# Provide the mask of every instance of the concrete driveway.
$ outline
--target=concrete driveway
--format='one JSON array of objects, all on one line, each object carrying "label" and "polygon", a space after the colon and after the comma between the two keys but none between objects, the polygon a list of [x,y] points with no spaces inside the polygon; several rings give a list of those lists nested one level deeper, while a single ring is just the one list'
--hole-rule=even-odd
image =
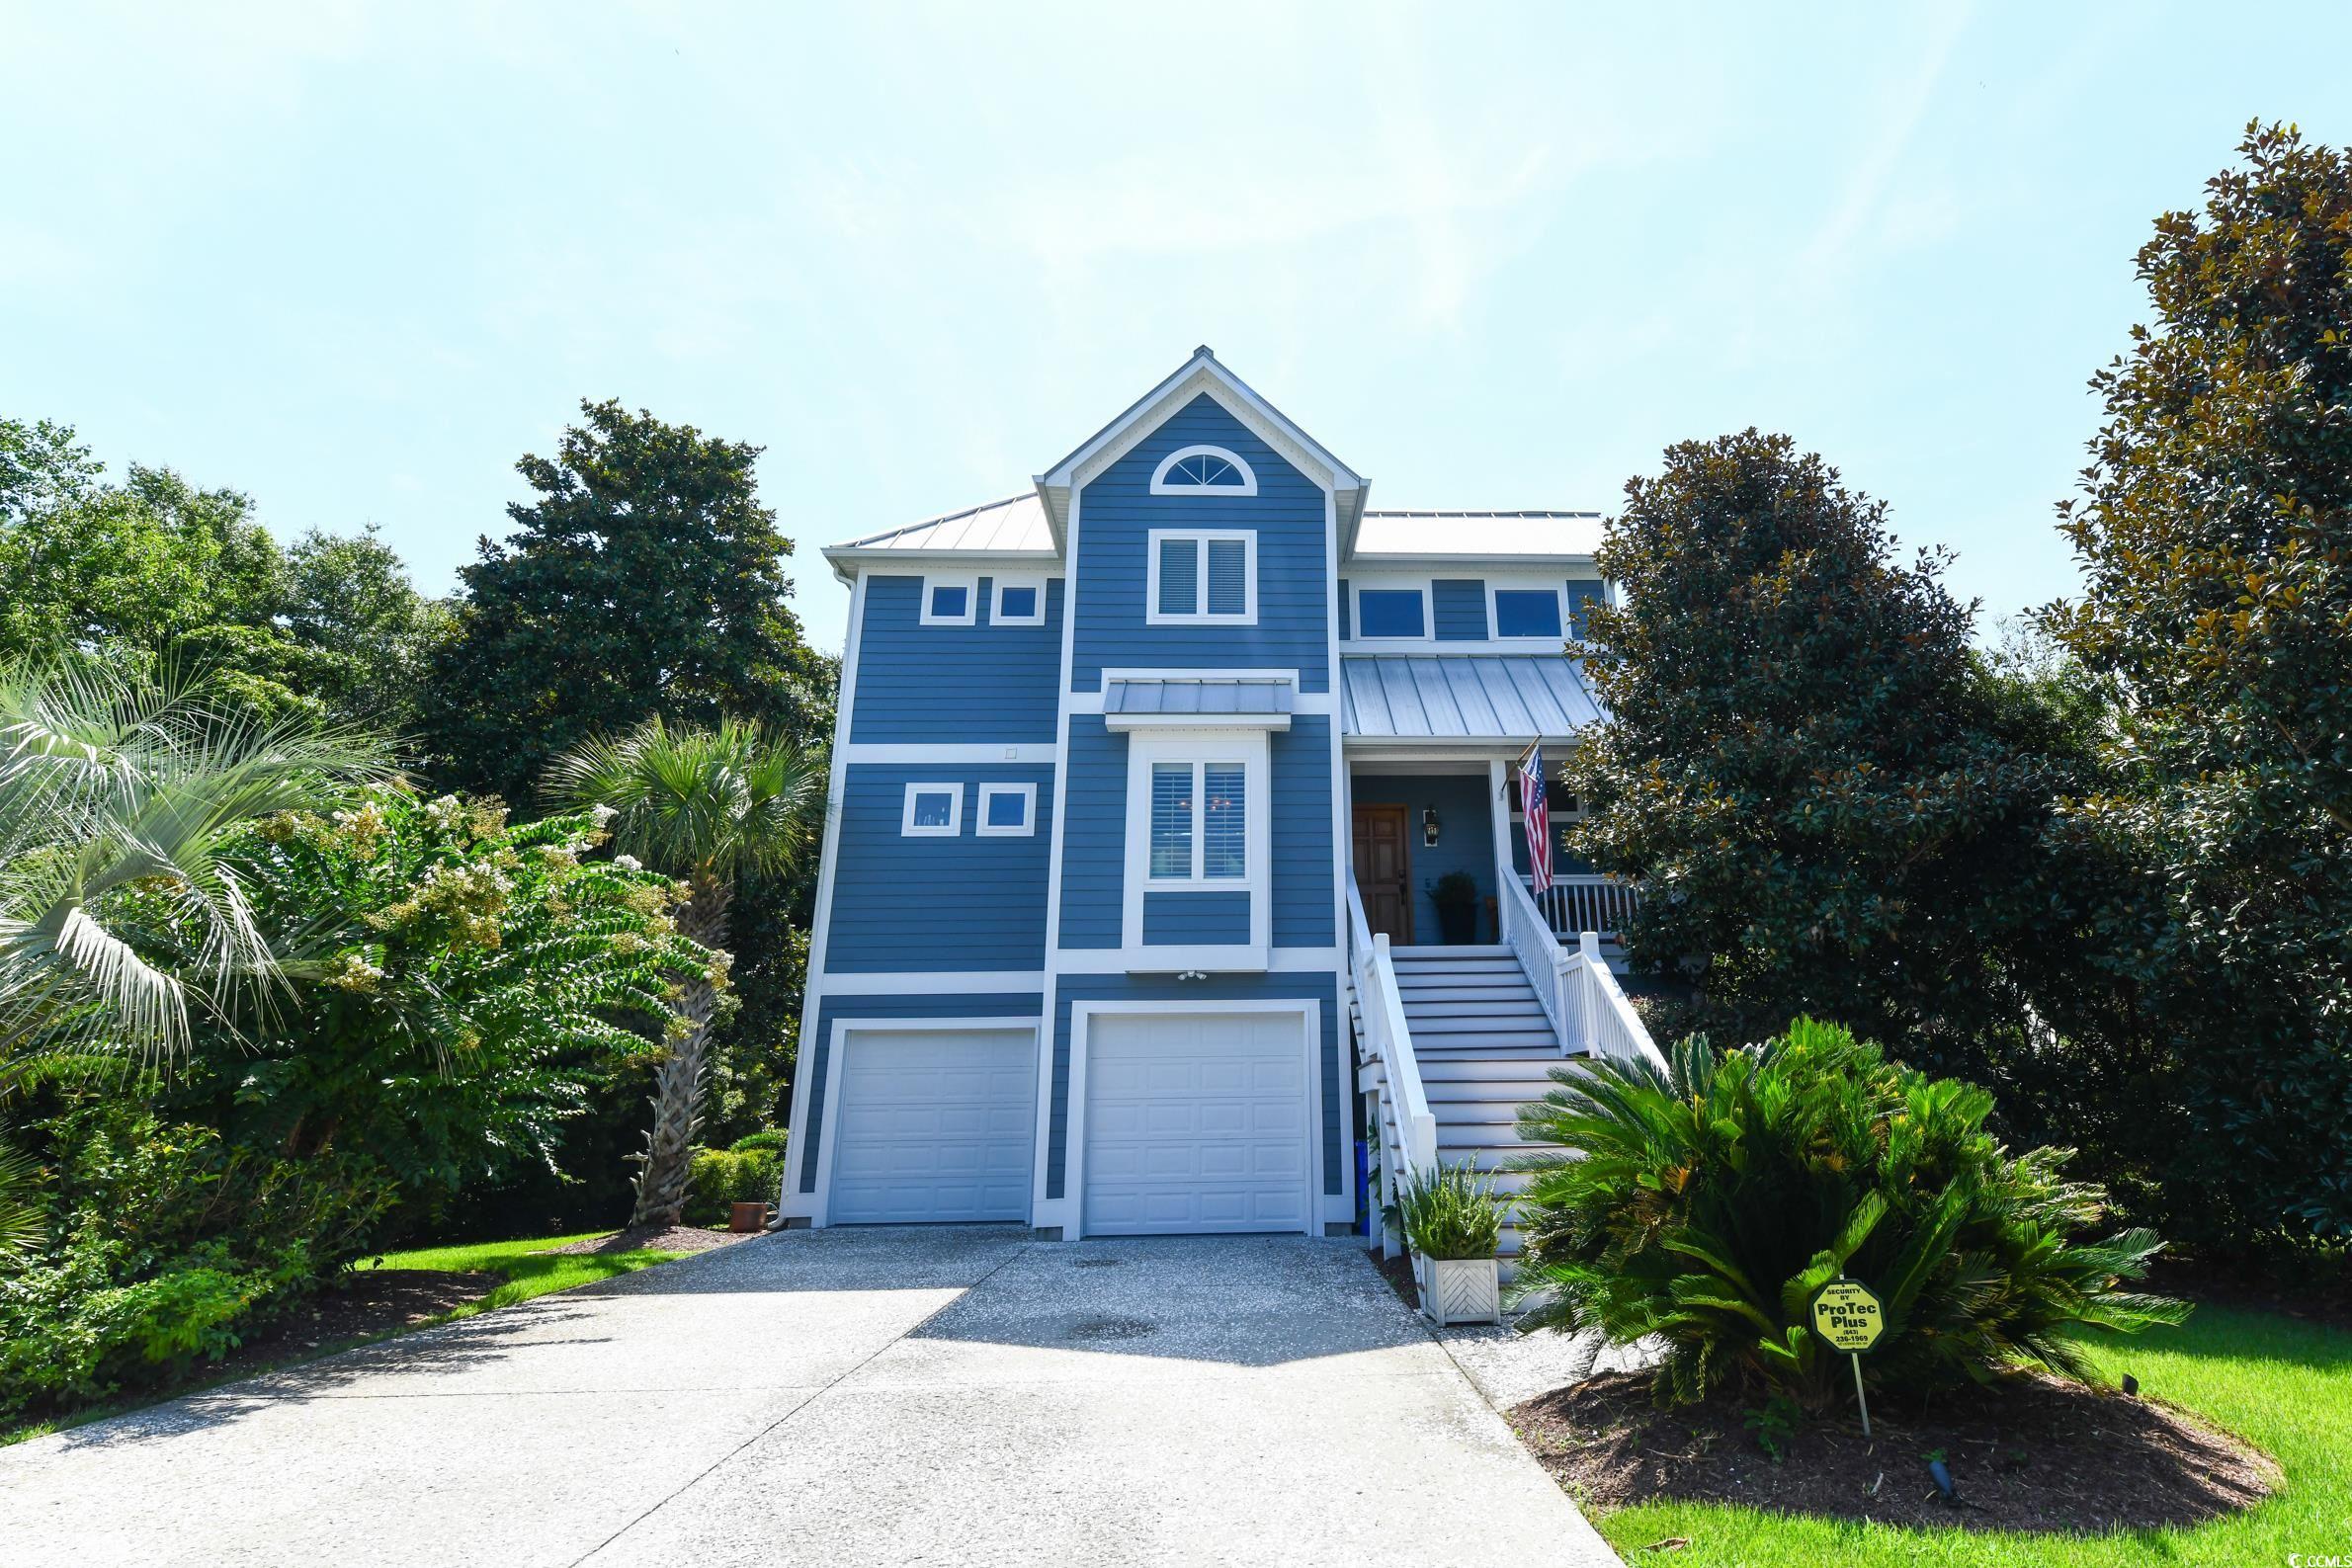
[{"label": "concrete driveway", "polygon": [[0,1450],[0,1557],[84,1568],[107,1564],[982,1564],[1276,1563],[1615,1564],[1606,1546],[1351,1243],[1269,1237],[1034,1243],[1019,1229],[957,1227],[786,1233]]}]

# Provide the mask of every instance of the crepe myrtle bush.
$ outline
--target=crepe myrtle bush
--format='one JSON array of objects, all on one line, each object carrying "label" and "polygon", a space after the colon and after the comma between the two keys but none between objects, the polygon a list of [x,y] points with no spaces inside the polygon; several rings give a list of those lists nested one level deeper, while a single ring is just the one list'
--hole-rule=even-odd
[{"label": "crepe myrtle bush", "polygon": [[2013,1156],[1983,1128],[1993,1101],[1981,1088],[1902,1067],[1841,1027],[1800,1019],[1778,1037],[1724,1054],[1697,1035],[1673,1047],[1666,1065],[1599,1059],[1555,1072],[1556,1088],[1520,1112],[1523,1135],[1568,1152],[1532,1156],[1518,1213],[1525,1241],[1515,1294],[1531,1308],[1522,1326],[1598,1331],[1612,1343],[1662,1342],[1654,1391],[1662,1404],[1695,1402],[1722,1391],[1749,1399],[1785,1395],[1813,1411],[1833,1405],[1852,1376],[1845,1357],[1812,1334],[1809,1303],[1833,1278],[1857,1278],[1884,1301],[1886,1334],[1863,1363],[1867,1377],[1891,1392],[1922,1393],[2040,1368],[2091,1385],[2098,1377],[2075,1338],[2084,1329],[2127,1333],[2183,1320],[2186,1305],[2128,1289],[2162,1244],[2145,1229],[2083,1240],[2105,1211],[2102,1191],[2060,1176],[2073,1151],[2044,1147]]}]

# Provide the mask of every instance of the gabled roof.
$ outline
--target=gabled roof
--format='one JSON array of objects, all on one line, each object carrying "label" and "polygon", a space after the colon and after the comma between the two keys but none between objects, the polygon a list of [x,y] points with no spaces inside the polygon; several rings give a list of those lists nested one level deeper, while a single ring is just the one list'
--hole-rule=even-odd
[{"label": "gabled roof", "polygon": [[1049,469],[1035,477],[1057,547],[1065,540],[1070,493],[1110,464],[1168,416],[1206,392],[1300,470],[1333,490],[1340,531],[1342,559],[1351,551],[1368,483],[1218,361],[1210,347],[1203,345],[1176,371]]}]

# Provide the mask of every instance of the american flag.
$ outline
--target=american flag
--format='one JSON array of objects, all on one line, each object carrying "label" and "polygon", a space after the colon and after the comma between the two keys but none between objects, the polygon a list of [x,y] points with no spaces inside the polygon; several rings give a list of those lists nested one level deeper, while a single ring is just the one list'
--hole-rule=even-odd
[{"label": "american flag", "polygon": [[1532,892],[1539,897],[1552,887],[1551,841],[1540,741],[1520,762],[1520,783],[1525,828],[1528,840]]}]

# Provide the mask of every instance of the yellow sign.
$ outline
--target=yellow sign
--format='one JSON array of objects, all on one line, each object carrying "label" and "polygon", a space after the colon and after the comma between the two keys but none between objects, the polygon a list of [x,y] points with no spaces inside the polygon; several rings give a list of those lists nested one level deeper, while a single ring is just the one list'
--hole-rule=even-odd
[{"label": "yellow sign", "polygon": [[1812,1302],[1812,1318],[1815,1331],[1838,1351],[1852,1353],[1868,1352],[1884,1333],[1884,1313],[1881,1301],[1869,1288],[1854,1280],[1838,1279],[1825,1286]]}]

